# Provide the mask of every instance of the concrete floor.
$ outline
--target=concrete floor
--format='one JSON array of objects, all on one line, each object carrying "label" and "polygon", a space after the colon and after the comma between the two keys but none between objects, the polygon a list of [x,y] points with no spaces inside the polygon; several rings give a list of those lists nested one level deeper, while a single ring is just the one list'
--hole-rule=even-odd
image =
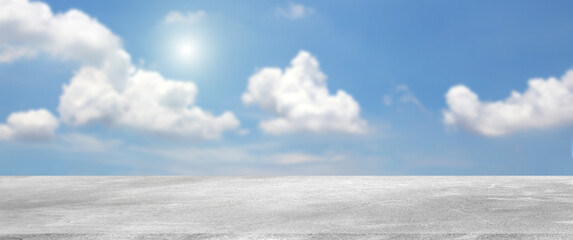
[{"label": "concrete floor", "polygon": [[573,239],[573,177],[260,177],[0,177],[0,239],[305,239]]}]

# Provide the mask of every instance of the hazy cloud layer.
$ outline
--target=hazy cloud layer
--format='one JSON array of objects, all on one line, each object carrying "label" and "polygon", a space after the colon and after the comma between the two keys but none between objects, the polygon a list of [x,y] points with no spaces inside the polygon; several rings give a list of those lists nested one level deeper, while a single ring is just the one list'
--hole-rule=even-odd
[{"label": "hazy cloud layer", "polygon": [[319,153],[311,153],[296,151],[285,151],[275,144],[266,144],[250,144],[239,146],[230,146],[207,148],[172,147],[166,148],[149,148],[133,147],[132,150],[160,156],[161,157],[188,163],[254,163],[258,163],[272,165],[300,165],[343,161],[351,159],[348,155],[340,152],[326,151]]},{"label": "hazy cloud layer", "polygon": [[23,112],[15,112],[9,115],[6,121],[6,124],[0,124],[0,140],[24,140],[37,141],[53,139],[55,130],[58,128],[59,124],[58,119],[45,109],[39,109],[37,110],[31,110]]},{"label": "hazy cloud layer", "polygon": [[314,9],[310,7],[306,6],[302,4],[289,3],[288,6],[284,7],[278,7],[276,10],[277,15],[281,17],[285,17],[286,18],[295,20],[296,19],[300,19],[310,15],[314,13]]},{"label": "hazy cloud layer", "polygon": [[225,131],[239,127],[239,122],[231,112],[226,112],[219,116],[215,116],[192,104],[198,91],[192,82],[177,81],[166,79],[158,73],[139,69],[131,63],[129,54],[123,49],[120,38],[95,19],[77,10],[70,10],[64,13],[54,14],[46,4],[39,2],[29,2],[25,0],[0,0],[0,61],[8,62],[25,57],[32,57],[42,52],[64,59],[79,61],[82,65],[75,73],[70,83],[65,85],[58,109],[63,123],[74,125],[84,125],[94,122],[100,122],[108,125],[129,127],[167,136],[207,139],[217,138]]},{"label": "hazy cloud layer", "polygon": [[367,122],[360,118],[360,106],[353,98],[343,90],[338,90],[333,96],[329,93],[326,83],[326,75],[321,72],[318,60],[306,51],[300,51],[296,57],[291,61],[291,66],[283,70],[270,67],[264,68],[250,77],[247,90],[242,97],[244,104],[256,104],[262,109],[275,115],[275,118],[261,122],[259,126],[265,132],[276,135],[297,132],[313,132],[317,133],[332,132],[337,132],[355,134],[365,133],[367,126]]},{"label": "hazy cloud layer", "polygon": [[165,17],[163,21],[166,23],[186,23],[191,24],[196,22],[202,18],[206,16],[206,13],[202,10],[198,10],[200,11],[183,13],[178,11],[170,11]]},{"label": "hazy cloud layer", "polygon": [[123,142],[119,140],[115,139],[107,139],[103,140],[93,136],[77,133],[72,133],[68,134],[64,134],[60,135],[59,139],[63,144],[62,150],[68,151],[89,152],[95,153],[96,152],[104,152],[110,149],[120,146]]},{"label": "hazy cloud layer", "polygon": [[552,77],[547,79],[537,78],[529,80],[527,89],[522,93],[512,91],[510,96],[504,100],[488,102],[480,101],[478,95],[462,84],[450,88],[445,96],[449,109],[443,111],[444,123],[450,126],[459,126],[471,132],[487,136],[497,136],[506,135],[518,131],[532,129],[538,129],[563,126],[569,126],[573,124],[573,69],[559,79]]}]

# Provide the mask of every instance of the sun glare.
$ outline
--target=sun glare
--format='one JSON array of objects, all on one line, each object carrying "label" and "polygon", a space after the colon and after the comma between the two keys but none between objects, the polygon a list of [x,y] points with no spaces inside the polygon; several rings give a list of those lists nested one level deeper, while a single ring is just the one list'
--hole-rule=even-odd
[{"label": "sun glare", "polygon": [[197,59],[199,53],[197,45],[194,42],[188,41],[179,44],[176,49],[177,52],[179,57],[184,60],[196,60],[196,57]]},{"label": "sun glare", "polygon": [[189,44],[186,44],[181,47],[181,53],[183,57],[190,57],[195,54],[195,50],[193,46]]}]

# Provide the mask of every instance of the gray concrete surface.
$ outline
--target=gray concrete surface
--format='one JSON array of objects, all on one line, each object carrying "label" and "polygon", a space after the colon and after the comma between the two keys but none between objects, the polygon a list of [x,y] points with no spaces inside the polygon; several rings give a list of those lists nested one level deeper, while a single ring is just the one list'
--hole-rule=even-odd
[{"label": "gray concrete surface", "polygon": [[305,239],[573,239],[573,177],[260,177],[0,177],[0,239]]}]

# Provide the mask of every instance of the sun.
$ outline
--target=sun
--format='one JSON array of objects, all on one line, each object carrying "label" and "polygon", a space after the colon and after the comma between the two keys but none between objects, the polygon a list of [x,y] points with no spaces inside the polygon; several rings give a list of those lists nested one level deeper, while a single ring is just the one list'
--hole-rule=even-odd
[{"label": "sun", "polygon": [[199,50],[197,44],[193,42],[189,41],[184,41],[186,42],[182,42],[177,46],[176,50],[178,53],[179,58],[183,60],[195,60],[197,59],[199,54]]},{"label": "sun", "polygon": [[192,45],[190,44],[183,44],[181,47],[181,55],[186,58],[190,57],[194,55],[196,51]]},{"label": "sun", "polygon": [[197,71],[206,67],[207,62],[212,58],[212,50],[208,41],[206,41],[200,36],[187,36],[183,34],[175,36],[171,36],[165,43],[162,54],[168,62],[169,60],[171,66],[180,70]]}]

